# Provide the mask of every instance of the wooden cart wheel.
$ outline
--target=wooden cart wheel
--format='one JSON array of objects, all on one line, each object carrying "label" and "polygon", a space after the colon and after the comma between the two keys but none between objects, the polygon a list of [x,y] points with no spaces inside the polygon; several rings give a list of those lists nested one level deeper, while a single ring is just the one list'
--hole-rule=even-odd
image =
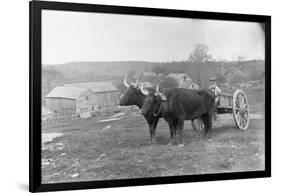
[{"label": "wooden cart wheel", "polygon": [[233,96],[233,115],[234,121],[237,127],[240,129],[244,130],[248,128],[249,124],[249,106],[247,98],[244,92],[243,91],[238,89],[239,90],[236,90]]},{"label": "wooden cart wheel", "polygon": [[198,132],[202,132],[204,128],[204,126],[203,121],[199,118],[197,119],[192,120],[192,122],[191,123],[194,130],[194,131]]}]

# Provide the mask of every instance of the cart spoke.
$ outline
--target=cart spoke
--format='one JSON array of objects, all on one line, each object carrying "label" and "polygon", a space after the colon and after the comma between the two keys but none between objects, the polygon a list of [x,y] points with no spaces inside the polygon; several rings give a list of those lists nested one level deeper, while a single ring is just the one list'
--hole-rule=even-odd
[{"label": "cart spoke", "polygon": [[242,108],[243,107],[244,109],[245,102],[245,98],[242,96],[241,95],[242,100],[240,100],[240,104]]},{"label": "cart spoke", "polygon": [[245,96],[243,98],[243,109],[247,109],[248,107],[248,106]]},{"label": "cart spoke", "polygon": [[235,106],[238,108],[240,108],[240,106],[238,98],[237,98],[235,102]]},{"label": "cart spoke", "polygon": [[241,115],[243,122],[243,127],[246,125],[247,121],[246,116],[245,118],[244,113],[241,113]]},{"label": "cart spoke", "polygon": [[240,108],[236,107],[235,108],[235,109],[237,112],[241,110]]},{"label": "cart spoke", "polygon": [[242,116],[240,112],[239,114],[240,126],[244,127],[244,121]]},{"label": "cart spoke", "polygon": [[246,100],[244,96],[243,97],[243,100],[242,101],[244,107],[246,104]]},{"label": "cart spoke", "polygon": [[244,118],[246,122],[247,124],[248,122],[248,115],[246,114],[244,114]]},{"label": "cart spoke", "polygon": [[239,97],[240,107],[244,108],[243,107],[244,105],[244,98],[242,94],[241,93]]},{"label": "cart spoke", "polygon": [[245,111],[244,116],[245,119],[247,123],[249,119],[248,115],[248,112],[246,112]]},{"label": "cart spoke", "polygon": [[237,115],[237,121],[239,126],[241,126],[241,119],[239,113]]}]

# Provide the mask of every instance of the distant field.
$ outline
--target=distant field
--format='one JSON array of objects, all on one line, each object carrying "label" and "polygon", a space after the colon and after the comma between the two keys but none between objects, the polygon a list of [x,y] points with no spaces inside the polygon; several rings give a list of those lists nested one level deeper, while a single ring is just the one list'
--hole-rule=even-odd
[{"label": "distant field", "polygon": [[[230,115],[220,115],[217,125],[213,128],[210,140],[205,140],[201,134],[192,130],[189,122],[185,121],[184,138],[185,147],[171,146],[167,146],[169,139],[169,132],[167,124],[162,119],[159,123],[156,132],[157,140],[157,144],[151,145],[149,142],[149,134],[146,122],[142,116],[133,115],[127,114],[119,120],[104,122],[97,122],[96,118],[84,120],[69,121],[60,125],[44,127],[43,132],[46,137],[50,133],[58,133],[63,135],[55,138],[51,141],[47,142],[43,145],[42,162],[42,177],[43,183],[48,183],[97,180],[131,178],[184,175],[208,173],[264,170],[264,121],[262,116],[251,120],[249,129],[245,131],[236,129]],[[264,104],[263,89],[249,89],[245,91],[249,101],[251,113],[258,114],[263,114]]]},{"label": "distant field", "polygon": [[264,88],[257,88],[255,89],[244,89],[245,92],[248,99],[248,100],[250,107],[250,112],[256,113],[260,112],[264,112],[265,106],[265,92]]}]

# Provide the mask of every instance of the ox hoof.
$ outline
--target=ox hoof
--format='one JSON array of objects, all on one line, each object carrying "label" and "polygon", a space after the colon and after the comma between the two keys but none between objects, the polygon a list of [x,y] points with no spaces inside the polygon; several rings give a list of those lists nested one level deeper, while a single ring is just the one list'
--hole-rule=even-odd
[{"label": "ox hoof", "polygon": [[179,144],[178,147],[184,147],[184,146],[183,142],[182,144]]}]

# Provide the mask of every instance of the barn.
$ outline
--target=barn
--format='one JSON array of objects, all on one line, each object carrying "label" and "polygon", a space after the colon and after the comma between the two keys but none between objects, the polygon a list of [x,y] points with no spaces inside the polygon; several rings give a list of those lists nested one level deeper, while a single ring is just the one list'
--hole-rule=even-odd
[{"label": "barn", "polygon": [[118,101],[121,94],[119,90],[110,82],[109,81],[106,81],[102,82],[88,82],[84,83],[66,84],[63,86],[68,87],[72,87],[85,88],[90,90],[94,95],[96,99],[96,104],[95,109],[101,109],[118,105]]},{"label": "barn", "polygon": [[93,94],[90,90],[86,88],[76,87],[72,87],[56,86],[51,92],[47,94],[46,99],[46,104],[47,108],[51,110],[54,113],[58,115],[62,115],[64,116],[69,115],[82,114],[86,112],[89,112],[95,109],[97,101]]},{"label": "barn", "polygon": [[47,94],[46,99],[46,107],[56,114],[65,116],[68,115],[79,115],[82,117],[89,117],[91,112],[94,112],[106,108],[118,105],[118,100],[120,96],[120,91],[110,82],[88,82],[86,83],[65,84],[64,86],[58,86],[54,88],[51,92]]}]

